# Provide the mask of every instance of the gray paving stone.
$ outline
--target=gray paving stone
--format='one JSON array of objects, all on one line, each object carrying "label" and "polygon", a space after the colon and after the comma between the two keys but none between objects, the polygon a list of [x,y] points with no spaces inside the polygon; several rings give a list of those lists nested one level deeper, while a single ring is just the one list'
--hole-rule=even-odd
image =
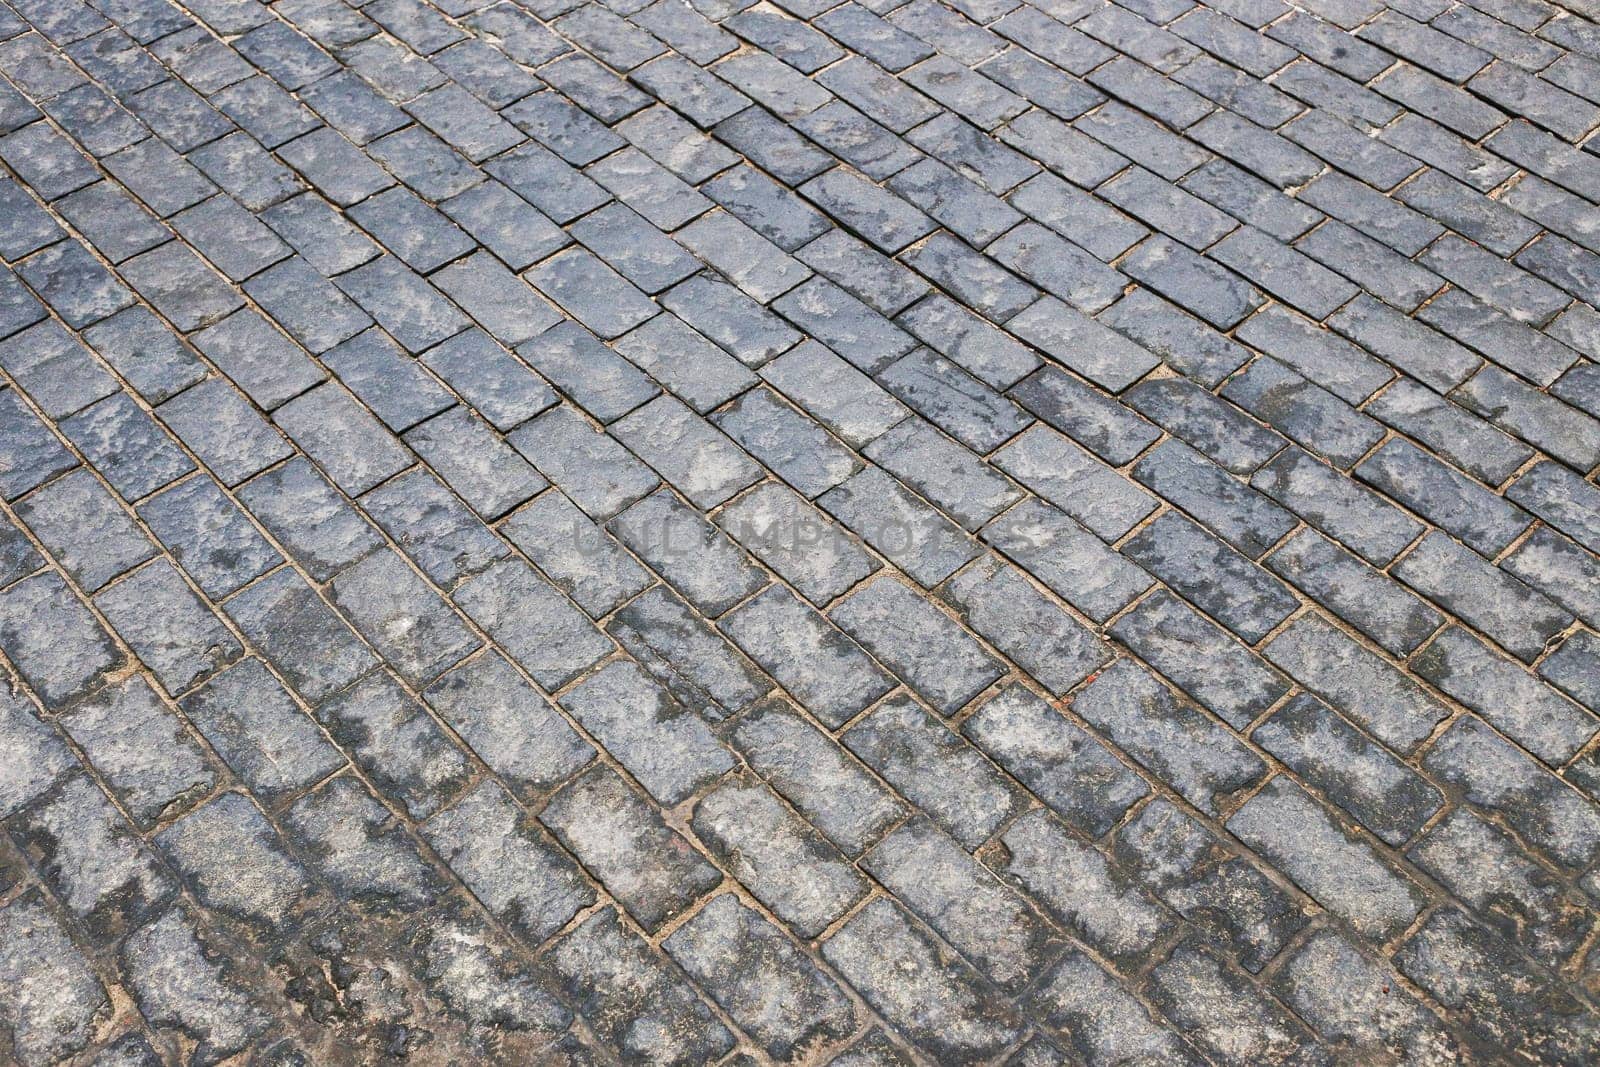
[{"label": "gray paving stone", "polygon": [[160,831],[155,841],[192,889],[201,904],[233,920],[257,936],[272,937],[293,931],[307,918],[328,907],[328,899],[315,888],[302,865],[292,857],[276,831],[242,793],[226,793]]},{"label": "gray paving stone", "polygon": [[1303,693],[1290,700],[1252,734],[1252,738],[1386,843],[1398,847],[1410,840],[1443,804],[1443,796],[1432,786],[1313,697]]},{"label": "gray paving stone", "polygon": [[934,224],[921,212],[892,193],[873,186],[841,169],[835,169],[812,180],[799,188],[801,194],[886,254],[893,254],[934,229]]},{"label": "gray paving stone", "polygon": [[509,346],[525,342],[561,320],[559,314],[491,256],[480,250],[467,258],[450,264],[432,276],[434,284],[497,339]]},{"label": "gray paving stone", "polygon": [[149,920],[176,895],[178,886],[102,791],[83,773],[73,771],[41,795],[12,819],[11,830],[19,850],[30,857],[44,884],[62,901],[63,907],[95,937],[112,941]]},{"label": "gray paving stone", "polygon": [[1059,596],[1099,623],[1120,611],[1153,583],[1140,568],[1122,559],[1067,516],[1039,501],[1025,501],[988,525],[981,534],[984,540],[1043,582]]},{"label": "gray paving stone", "polygon": [[469,322],[438,290],[396,258],[385,255],[341,276],[337,284],[350,299],[380,324],[408,351],[419,354],[468,327]]},{"label": "gray paving stone", "polygon": [[998,829],[1026,807],[1025,795],[980,754],[978,750],[906,697],[892,697],[851,727],[841,738],[847,748],[969,850],[977,848]]},{"label": "gray paving stone", "polygon": [[1052,692],[1061,695],[1081,682],[1109,658],[1109,650],[1090,630],[1028,583],[1022,572],[992,557],[985,557],[955,576],[945,587],[945,596],[962,612],[965,622]]},{"label": "gray paving stone", "polygon": [[208,606],[188,586],[173,566],[160,558],[99,593],[93,601],[111,625],[169,693],[176,694],[204,679],[241,653],[241,646]]},{"label": "gray paving stone", "polygon": [[621,926],[614,909],[607,908],[592,915],[555,945],[549,961],[579,1011],[602,1038],[628,1055],[653,1055],[669,1061],[688,1062],[718,1059],[732,1049],[735,1039],[676,972],[644,942]]},{"label": "gray paving stone", "polygon": [[831,608],[830,617],[945,714],[953,713],[1003,674],[1002,667],[957,626],[892,578],[879,578]]},{"label": "gray paving stone", "polygon": [[1600,463],[1600,453],[1592,441],[1600,427],[1595,419],[1527,386],[1509,374],[1494,367],[1484,367],[1455,392],[1466,407],[1578,469]]},{"label": "gray paving stone", "polygon": [[76,706],[61,720],[68,734],[83,749],[123,805],[140,824],[146,826],[185,809],[211,789],[217,778],[195,742],[142,678],[136,677],[103,690]]},{"label": "gray paving stone", "polygon": [[707,616],[717,617],[768,584],[765,576],[728,537],[664,489],[631,506],[610,524],[612,532]]},{"label": "gray paving stone", "polygon": [[1188,379],[1174,378],[1148,378],[1129,389],[1124,399],[1130,406],[1207,456],[1233,474],[1245,476],[1258,469],[1284,447],[1284,440],[1223,403]]},{"label": "gray paving stone", "polygon": [[424,699],[465,742],[518,793],[524,795],[550,789],[586,765],[595,752],[528,682],[522,679],[504,657],[491,651],[447,672],[424,692]]},{"label": "gray paving stone", "polygon": [[[44,1064],[81,1051],[92,1039],[96,1023],[103,1018],[110,1006],[107,991],[38,892],[14,900],[0,915],[0,926],[10,947],[0,964],[12,993],[5,998],[13,1053],[21,1064]],[[36,986],[49,991],[39,997],[25,995],[24,991]]]},{"label": "gray paving stone", "polygon": [[1569,760],[1600,728],[1600,721],[1538,680],[1515,663],[1496,654],[1463,629],[1453,627],[1445,631],[1416,658],[1417,674],[1476,712],[1553,766]]},{"label": "gray paving stone", "polygon": [[722,631],[778,681],[798,703],[830,727],[841,726],[892,688],[895,683],[852,641],[782,588],[774,586],[734,610],[719,623]]},{"label": "gray paving stone", "polygon": [[430,818],[421,833],[482,902],[516,934],[531,942],[543,941],[595,899],[571,861],[556,850],[545,834],[533,828],[498,784],[483,784],[449,809]]},{"label": "gray paving stone", "polygon": [[309,703],[318,703],[378,665],[377,657],[361,643],[349,625],[336,616],[315,591],[287,567],[246,588],[228,601],[226,612],[244,634]]},{"label": "gray paving stone", "polygon": [[867,468],[818,498],[818,505],[926,588],[937,584],[978,554],[979,550],[961,528],[908,492],[900,483],[877,468]]},{"label": "gray paving stone", "polygon": [[603,745],[662,803],[674,805],[733,769],[734,759],[726,748],[693,713],[679,705],[637,667],[619,660],[602,669],[561,698],[561,705]]},{"label": "gray paving stone", "polygon": [[1596,686],[1594,670],[1596,658],[1600,655],[1600,646],[1593,634],[1580,630],[1572,633],[1556,651],[1546,658],[1539,668],[1539,675],[1568,693],[1592,711],[1600,703],[1600,687]]},{"label": "gray paving stone", "polygon": [[[1212,953],[1189,941],[1178,946],[1151,974],[1152,998],[1160,1009],[1175,1020],[1192,1041],[1212,1057],[1225,1063],[1280,1062],[1330,1063],[1334,1061],[1307,1028]],[[1224,1015],[1200,1011],[1201,1004],[1216,1004],[1224,1009]]]},{"label": "gray paving stone", "polygon": [[[1158,506],[1154,498],[1141,487],[1065,437],[1044,426],[1033,426],[991,457],[993,464],[1053,505],[1062,510],[1103,539],[1114,540],[1127,533]],[[1059,411],[1053,396],[1051,406],[1038,410]],[[1063,405],[1072,396],[1062,397]]]},{"label": "gray paving stone", "polygon": [[0,344],[0,364],[18,387],[33,399],[47,418],[54,420],[68,416],[116,392],[116,383],[93,359],[86,348],[56,322],[48,319],[12,336]]},{"label": "gray paving stone", "polygon": [[1230,329],[1266,301],[1261,294],[1237,278],[1163,235],[1147,238],[1119,263],[1119,269],[1220,330]]},{"label": "gray paving stone", "polygon": [[1323,456],[1342,470],[1348,470],[1384,438],[1383,430],[1375,421],[1326,390],[1273,359],[1261,359],[1226,384],[1221,394],[1312,452]]},{"label": "gray paving stone", "polygon": [[132,307],[84,331],[84,340],[150,404],[156,405],[201,380],[205,374],[205,368],[191,351],[146,308]]},{"label": "gray paving stone", "polygon": [[378,329],[371,329],[325,353],[321,359],[352,392],[375,412],[388,428],[399,433],[451,406],[455,399]]},{"label": "gray paving stone", "polygon": [[1490,485],[1499,485],[1532,458],[1533,452],[1434,392],[1407,380],[1396,381],[1366,409],[1387,423],[1425,443],[1456,466]]},{"label": "gray paving stone", "polygon": [[1600,564],[1575,543],[1545,527],[1538,527],[1500,564],[1504,569],[1593,625],[1596,605],[1596,580],[1600,575]]},{"label": "gray paving stone", "polygon": [[326,580],[381,545],[379,533],[356,511],[308,461],[298,457],[250,481],[238,490],[238,499],[316,580]]},{"label": "gray paving stone", "polygon": [[349,495],[359,495],[413,463],[410,453],[349,392],[330,382],[291,401],[274,414],[274,421],[324,469],[334,484]]},{"label": "gray paving stone", "polygon": [[575,323],[563,321],[518,348],[518,353],[560,389],[568,394],[587,412],[603,423],[610,423],[658,394],[660,389],[629,363],[604,346],[591,334]]},{"label": "gray paving stone", "polygon": [[892,833],[862,858],[862,866],[943,937],[969,957],[982,972],[1003,989],[1013,990],[1031,981],[1063,945],[1022,897],[962,850],[959,844],[925,820],[913,820]]},{"label": "gray paving stone", "polygon": [[1131,966],[1149,958],[1154,947],[1163,939],[1170,913],[1100,852],[1081,841],[1044,810],[1034,810],[1018,819],[998,837],[1007,854],[996,858],[996,870],[1037,900],[1076,937],[1119,966]]},{"label": "gray paving stone", "polygon": [[813,939],[845,913],[868,892],[869,884],[817,831],[791,812],[765,784],[735,780],[720,786],[697,802],[691,823],[696,835],[723,864],[750,889],[751,893],[802,938]]},{"label": "gray paving stone", "polygon": [[536,470],[484,422],[475,418],[467,408],[457,405],[406,432],[402,440],[436,471],[442,479],[485,520],[493,521],[549,485]]},{"label": "gray paving stone", "polygon": [[1155,799],[1127,822],[1117,836],[1112,851],[1118,862],[1127,865],[1151,891],[1191,923],[1213,944],[1236,959],[1247,972],[1258,973],[1306,924],[1305,912],[1289,892],[1268,879],[1256,863],[1239,855],[1235,847],[1164,799]]},{"label": "gray paving stone", "polygon": [[1529,843],[1564,867],[1577,868],[1588,862],[1600,845],[1595,836],[1600,817],[1586,796],[1568,787],[1531,757],[1519,750],[1469,715],[1451,726],[1426,757],[1422,767],[1443,783],[1460,789],[1467,800],[1499,815]]},{"label": "gray paving stone", "polygon": [[1011,389],[1010,394],[1036,416],[1080,443],[1113,466],[1121,466],[1132,460],[1160,437],[1160,431],[1140,417],[1108,399],[1056,367],[1046,365]]},{"label": "gray paving stone", "polygon": [[614,651],[614,645],[573,604],[523,562],[513,559],[498,563],[459,585],[452,595],[455,604],[480,627],[547,692],[556,690]]},{"label": "gray paving stone", "polygon": [[290,695],[258,659],[248,658],[215,676],[180,702],[184,714],[234,773],[267,805],[275,806],[344,766],[344,757],[327,740],[310,717],[296,705]]},{"label": "gray paving stone", "polygon": [[480,645],[461,619],[393,551],[379,550],[338,574],[329,585],[334,603],[393,668],[413,686],[421,686]]},{"label": "gray paving stone", "polygon": [[244,291],[291,335],[313,353],[321,353],[359,333],[372,323],[364,311],[318,274],[309,259],[295,257],[278,264],[247,282]]},{"label": "gray paving stone", "polygon": [[761,477],[758,466],[723,434],[679,401],[663,397],[651,402],[618,422],[612,432],[632,451],[641,457],[694,504],[703,508],[713,508]]},{"label": "gray paving stone", "polygon": [[308,193],[282,201],[262,212],[261,219],[294,248],[317,273],[330,277],[359,265],[379,254],[378,248],[370,239],[333,207],[314,194]]},{"label": "gray paving stone", "polygon": [[1037,794],[1059,816],[1091,837],[1102,837],[1149,791],[1144,782],[1125,768],[1100,741],[1023,687],[1013,684],[983,703],[963,724],[962,733]]},{"label": "gray paving stone", "polygon": [[1206,719],[1201,713],[1178,702],[1153,676],[1124,659],[1104,670],[1071,700],[1074,712],[1106,733],[1117,744],[1202,810],[1216,812],[1227,797],[1260,779],[1266,771],[1265,764],[1225,730]]},{"label": "gray paving stone", "polygon": [[193,336],[193,344],[264,410],[270,411],[324,380],[327,372],[316,366],[296,344],[275,330],[265,318],[248,309],[243,309]]},{"label": "gray paving stone", "polygon": [[58,423],[62,432],[102,474],[123,499],[130,502],[146,496],[194,469],[192,461],[182,452],[169,434],[126,393],[118,392]]},{"label": "gray paving stone", "polygon": [[1555,604],[1445,536],[1435,533],[1423,539],[1393,570],[1396,576],[1451,613],[1479,629],[1525,662],[1533,662],[1552,639],[1572,621],[1569,615]]},{"label": "gray paving stone", "polygon": [[679,700],[703,718],[715,722],[728,718],[768,692],[771,684],[719,634],[697,615],[685,602],[664,587],[656,586],[631,601],[616,613],[606,627],[608,632]]},{"label": "gray paving stone", "polygon": [[1151,1012],[1127,991],[1105,969],[1080,950],[1070,947],[1059,964],[1050,971],[1035,997],[1036,1008],[1049,1025],[1067,1037],[1067,1044],[1088,1063],[1114,1062],[1116,1057],[1126,1054],[1183,1065],[1202,1062],[1175,1033],[1152,1017]]},{"label": "gray paving stone", "polygon": [[1165,590],[1157,590],[1112,625],[1110,632],[1185,693],[1237,729],[1243,730],[1289,690],[1286,682],[1221,629]]},{"label": "gray paving stone", "polygon": [[1329,1039],[1376,1050],[1420,1063],[1449,1063],[1461,1054],[1455,1038],[1411,995],[1397,996],[1396,973],[1392,965],[1363,953],[1345,936],[1332,930],[1320,930],[1290,957],[1277,981],[1285,1003]]},{"label": "gray paving stone", "polygon": [[149,925],[129,936],[119,955],[141,1012],[155,1027],[183,1034],[196,1043],[196,1054],[203,1059],[221,1058],[244,1049],[271,1023],[257,996],[246,988],[218,946],[199,934],[194,918],[184,907],[174,906]]},{"label": "gray paving stone", "polygon": [[689,974],[703,984],[720,1005],[776,1059],[787,1059],[812,1042],[846,1036],[853,1028],[857,1015],[841,989],[756,911],[728,893],[715,899],[664,941],[662,946]]},{"label": "gray paving stone", "polygon": [[1399,752],[1410,753],[1449,713],[1417,683],[1316,616],[1301,616],[1266,645],[1266,659]]},{"label": "gray paving stone", "polygon": [[[157,547],[92,474],[81,467],[41,488],[15,505],[18,517],[75,582],[87,592],[94,593],[121,574],[156,555]],[[33,570],[43,562],[34,552]]]},{"label": "gray paving stone", "polygon": [[979,973],[963,962],[948,962],[933,937],[911,922],[904,911],[886,898],[877,898],[851,918],[824,944],[823,955],[879,1012],[923,1050],[943,1063],[974,1063],[990,1057],[1011,1044],[1022,1032],[1021,1018],[982,983]]},{"label": "gray paving stone", "polygon": [[[57,313],[68,326],[80,329],[103,319],[133,303],[133,295],[78,241],[63,241],[40,251],[17,265],[17,272],[49,307]],[[142,259],[128,265],[129,277],[143,277]]]},{"label": "gray paving stone", "polygon": [[23,940],[0,964],[0,1053],[23,1062],[308,1061],[323,1045],[465,1061],[1200,1063],[1595,1059],[1586,899],[1600,891],[1596,527],[1600,335],[1588,133],[1599,12],[1517,0],[1314,0],[1297,12],[1271,0],[955,0],[774,0],[329,3],[191,0],[190,7],[25,2],[0,17],[0,350],[0,496],[0,647],[16,672],[0,725],[21,760],[0,774],[0,924]]},{"label": "gray paving stone", "polygon": [[289,836],[309,858],[311,865],[352,907],[379,915],[420,909],[437,899],[443,882],[422,857],[416,843],[356,778],[342,774],[296,802],[282,818]]},{"label": "gray paving stone", "polygon": [[772,482],[760,486],[721,509],[715,521],[736,540],[782,576],[815,605],[822,608],[881,567],[850,536],[792,490]]},{"label": "gray paving stone", "polygon": [[1250,483],[1377,567],[1386,565],[1421,533],[1424,527],[1366,488],[1340,476],[1335,470],[1294,447],[1286,449],[1253,476]]},{"label": "gray paving stone", "polygon": [[647,572],[629,557],[612,538],[557,491],[542,494],[508,518],[501,528],[506,537],[523,550],[560,589],[574,599],[591,617],[599,618],[644,589],[651,580]]},{"label": "gray paving stone", "polygon": [[[1585,909],[1571,901],[1563,884],[1521,852],[1513,837],[1465,809],[1460,809],[1433,828],[1407,853],[1414,863],[1448,887],[1506,937],[1523,945],[1531,956],[1553,964],[1568,955],[1591,923]],[[1485,879],[1491,879],[1495,885],[1493,902],[1483,888]]]},{"label": "gray paving stone", "polygon": [[1144,456],[1131,470],[1135,478],[1155,493],[1194,516],[1247,556],[1256,559],[1298,525],[1292,516],[1181,442],[1167,441]]},{"label": "gray paving stone", "polygon": [[812,278],[773,303],[773,309],[817,340],[844,355],[850,362],[868,374],[877,374],[914,346],[914,342],[905,333],[844,290],[824,279]]},{"label": "gray paving stone", "polygon": [[1354,345],[1342,341],[1329,331],[1318,328],[1312,321],[1279,306],[1272,306],[1253,317],[1236,331],[1238,338],[1268,354],[1349,404],[1360,405],[1392,379],[1392,371]]},{"label": "gray paving stone", "polygon": [[1228,829],[1271,861],[1285,869],[1312,897],[1366,935],[1406,929],[1419,912],[1423,899],[1419,888],[1380,860],[1371,845],[1341,829],[1309,795],[1286,779],[1278,777],[1227,820]]},{"label": "gray paving stone", "polygon": [[905,815],[907,808],[870,774],[827,737],[780,700],[761,703],[741,717],[731,737],[733,745],[756,772],[844,853],[852,857],[862,851]]},{"label": "gray paving stone", "polygon": [[1378,571],[1373,570],[1330,541],[1308,529],[1296,535],[1265,560],[1267,566],[1326,609],[1346,621],[1398,658],[1409,654],[1442,624],[1439,614]]}]

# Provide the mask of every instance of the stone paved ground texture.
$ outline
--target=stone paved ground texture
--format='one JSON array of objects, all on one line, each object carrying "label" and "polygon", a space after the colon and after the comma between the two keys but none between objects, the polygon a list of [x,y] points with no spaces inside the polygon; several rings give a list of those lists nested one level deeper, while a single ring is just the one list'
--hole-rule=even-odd
[{"label": "stone paved ground texture", "polygon": [[0,18],[0,654],[0,1060],[32,1064],[297,1063],[1592,1064],[1600,1057],[1600,487],[1600,4],[1593,0],[1206,0],[369,0],[4,0]]}]

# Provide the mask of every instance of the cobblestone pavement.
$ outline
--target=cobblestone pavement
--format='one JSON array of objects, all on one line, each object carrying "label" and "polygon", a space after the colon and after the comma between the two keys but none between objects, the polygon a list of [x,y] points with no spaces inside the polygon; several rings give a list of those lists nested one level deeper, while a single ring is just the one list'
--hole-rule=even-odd
[{"label": "cobblestone pavement", "polygon": [[0,753],[0,1062],[121,1064],[569,1063],[1592,1064],[1600,1060],[1600,636],[1600,140],[1600,0],[1113,0],[184,0],[3,0],[0,13]]}]

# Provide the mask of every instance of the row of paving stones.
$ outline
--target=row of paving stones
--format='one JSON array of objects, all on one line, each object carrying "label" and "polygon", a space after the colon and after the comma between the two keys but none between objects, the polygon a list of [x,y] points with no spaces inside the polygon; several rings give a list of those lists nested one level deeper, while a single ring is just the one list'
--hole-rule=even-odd
[{"label": "row of paving stones", "polygon": [[22,1062],[215,1060],[252,1047],[267,1062],[381,1058],[902,1061],[1271,1062],[1348,1055],[1444,1062],[1516,1048],[1545,1062],[1585,1062],[1598,1041],[1586,991],[1599,830],[1592,740],[1600,701],[1594,298],[1587,147],[1593,24],[1539,5],[1296,11],[1264,5],[615,5],[212,0],[187,5],[16,3],[0,21],[0,194],[2,495],[0,646],[21,681],[5,705],[0,1014]]}]

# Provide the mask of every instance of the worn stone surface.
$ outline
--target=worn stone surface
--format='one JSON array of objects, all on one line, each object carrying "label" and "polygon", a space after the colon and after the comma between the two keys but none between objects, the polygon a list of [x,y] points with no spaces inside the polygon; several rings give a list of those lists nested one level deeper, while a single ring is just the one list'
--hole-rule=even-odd
[{"label": "worn stone surface", "polygon": [[1600,226],[1600,7],[1592,0],[762,0],[0,0],[0,1062],[27,1064],[385,1063],[946,1064],[1592,1063],[1600,1059]]}]

